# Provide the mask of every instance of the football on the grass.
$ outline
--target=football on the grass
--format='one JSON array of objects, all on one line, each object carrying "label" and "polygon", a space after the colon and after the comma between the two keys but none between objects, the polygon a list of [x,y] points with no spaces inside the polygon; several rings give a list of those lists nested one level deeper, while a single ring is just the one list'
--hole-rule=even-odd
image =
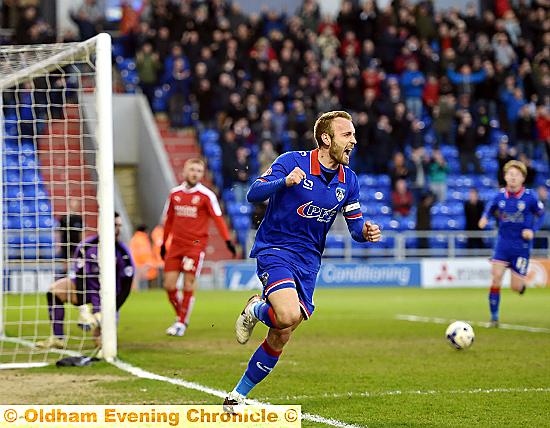
[{"label": "football on the grass", "polygon": [[473,328],[467,323],[463,321],[455,321],[448,326],[445,334],[446,338],[450,345],[457,349],[464,349],[468,348],[472,345],[474,341],[475,335]]}]

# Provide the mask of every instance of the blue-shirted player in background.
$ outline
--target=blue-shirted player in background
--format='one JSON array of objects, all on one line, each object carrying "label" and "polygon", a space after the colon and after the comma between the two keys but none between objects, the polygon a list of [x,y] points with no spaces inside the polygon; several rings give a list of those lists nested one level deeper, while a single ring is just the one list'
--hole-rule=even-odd
[{"label": "blue-shirted player in background", "polygon": [[491,326],[498,327],[499,317],[500,292],[504,273],[506,268],[511,268],[511,288],[520,294],[524,293],[526,288],[525,279],[527,272],[534,234],[541,225],[544,213],[544,207],[537,197],[535,192],[523,186],[527,172],[526,166],[520,161],[513,160],[506,163],[503,168],[506,185],[495,197],[487,207],[478,224],[481,230],[486,227],[490,216],[494,216],[497,220],[498,234],[492,259],[492,281],[489,294],[489,303],[491,315]]},{"label": "blue-shirted player in background", "polygon": [[348,168],[351,153],[357,142],[351,116],[345,111],[333,111],[321,115],[315,123],[313,132],[318,148],[312,151],[288,152],[277,158],[270,168],[252,184],[247,195],[248,201],[252,203],[270,199],[266,213],[257,233],[251,256],[257,259],[257,273],[263,285],[263,296],[254,296],[250,298],[236,323],[237,341],[242,344],[247,342],[256,323],[260,321],[269,327],[267,337],[254,353],[242,378],[224,401],[224,411],[233,412],[233,406],[243,403],[250,390],[270,373],[276,364],[285,345],[302,320],[307,320],[314,310],[313,293],[327,234],[339,210],[343,213],[353,240],[375,242],[380,241],[381,233],[379,227],[363,220],[359,202],[359,189],[356,174]]}]

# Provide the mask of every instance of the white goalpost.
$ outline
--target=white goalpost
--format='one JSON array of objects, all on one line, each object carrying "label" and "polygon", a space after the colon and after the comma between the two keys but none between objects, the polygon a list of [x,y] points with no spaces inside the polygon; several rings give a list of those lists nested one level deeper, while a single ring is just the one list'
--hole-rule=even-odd
[{"label": "white goalpost", "polygon": [[[99,267],[100,296],[102,317],[101,334],[102,353],[106,360],[114,360],[117,352],[116,323],[116,281],[114,215],[111,40],[109,34],[101,34],[91,39],[78,43],[23,46],[0,46],[0,139],[1,143],[0,210],[2,222],[0,237],[0,368],[23,367],[48,364],[64,355],[90,354],[95,347],[93,334],[78,327],[78,310],[71,303],[49,305],[46,294],[54,280],[70,276],[78,262],[71,256],[75,246],[74,237],[89,239],[100,235],[96,260],[79,261],[97,263]],[[49,307],[64,315],[62,346],[42,346],[53,334],[50,318],[59,319]],[[71,215],[80,215],[81,221],[66,227],[62,220]]]}]

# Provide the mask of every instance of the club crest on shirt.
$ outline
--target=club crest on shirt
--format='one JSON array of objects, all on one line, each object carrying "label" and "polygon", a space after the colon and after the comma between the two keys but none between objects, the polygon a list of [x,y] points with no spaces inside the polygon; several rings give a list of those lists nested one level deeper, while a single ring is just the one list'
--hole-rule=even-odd
[{"label": "club crest on shirt", "polygon": [[343,199],[345,194],[345,190],[341,188],[337,188],[336,191],[336,197],[339,202]]},{"label": "club crest on shirt", "polygon": [[499,204],[499,208],[504,208],[506,204],[507,203],[503,200],[501,200],[500,202],[499,200],[498,206]]},{"label": "club crest on shirt", "polygon": [[519,201],[517,205],[518,210],[521,211],[525,210],[526,206],[524,201]]},{"label": "club crest on shirt", "polygon": [[198,195],[194,195],[191,200],[191,204],[196,205],[200,202],[200,196]]}]

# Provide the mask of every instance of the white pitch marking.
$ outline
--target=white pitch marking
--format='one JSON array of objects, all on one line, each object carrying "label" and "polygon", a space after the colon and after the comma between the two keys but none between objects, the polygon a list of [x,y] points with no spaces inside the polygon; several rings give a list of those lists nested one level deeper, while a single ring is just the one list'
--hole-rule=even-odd
[{"label": "white pitch marking", "polygon": [[[77,352],[71,350],[50,348],[51,349],[37,349],[34,343],[30,341],[19,338],[10,337],[6,336],[1,336],[0,341],[18,344],[33,349],[37,353],[56,353],[61,355],[74,356],[80,356],[81,354]],[[39,362],[35,363],[32,362],[28,363],[0,363],[0,369],[11,369],[28,368],[45,367],[51,364],[48,362]]]},{"label": "white pitch marking", "polygon": [[[221,398],[226,397],[228,393],[226,391],[210,388],[197,383],[169,377],[149,372],[120,360],[117,360],[111,363],[118,368],[140,378],[162,381],[165,382],[201,392]],[[302,419],[324,424],[338,428],[366,428],[366,426],[361,426],[353,424],[349,424],[335,419],[322,417],[318,415],[307,413],[302,413]],[[256,400],[246,399],[247,404],[259,405],[271,404],[267,402],[261,402]]]},{"label": "white pitch marking", "polygon": [[[135,376],[146,379],[156,380],[165,382],[184,387],[185,388],[195,390],[221,398],[225,398],[229,394],[225,391],[215,389],[204,386],[197,383],[164,376],[149,372],[120,360],[116,360],[110,364],[120,369]],[[337,428],[368,428],[364,425],[361,426],[353,424],[349,424],[335,419],[322,417],[323,416],[307,413],[302,413],[302,419],[324,424]],[[17,343],[30,348],[36,347],[33,342],[28,341],[18,338],[1,337],[0,339],[8,342]],[[50,352],[55,352],[63,355],[76,356],[81,355],[75,351],[56,349],[51,349]],[[258,405],[270,403],[247,399],[247,403]],[[0,364],[0,369],[2,368],[2,364]]]},{"label": "white pitch marking", "polygon": [[[395,316],[396,319],[401,320],[415,322],[433,323],[440,324],[446,324],[457,320],[454,319],[448,319],[436,317],[431,317],[412,315],[403,314],[399,314]],[[525,331],[535,333],[550,333],[550,329],[541,327],[533,327],[521,325],[509,324],[504,323],[500,323],[498,329],[510,330]],[[465,321],[474,326],[489,328],[491,327],[489,322],[480,322],[467,320]]]},{"label": "white pitch marking", "polygon": [[449,394],[453,395],[460,394],[483,394],[506,393],[530,393],[535,392],[546,393],[550,393],[550,387],[541,387],[537,388],[489,388],[485,389],[479,388],[468,390],[416,390],[402,391],[398,390],[390,391],[370,392],[366,391],[362,392],[334,393],[333,394],[327,393],[319,395],[301,395],[277,397],[278,398],[270,397],[271,400],[281,399],[294,400],[328,398],[344,398],[357,397],[368,398],[390,396],[415,395],[432,395]]}]

